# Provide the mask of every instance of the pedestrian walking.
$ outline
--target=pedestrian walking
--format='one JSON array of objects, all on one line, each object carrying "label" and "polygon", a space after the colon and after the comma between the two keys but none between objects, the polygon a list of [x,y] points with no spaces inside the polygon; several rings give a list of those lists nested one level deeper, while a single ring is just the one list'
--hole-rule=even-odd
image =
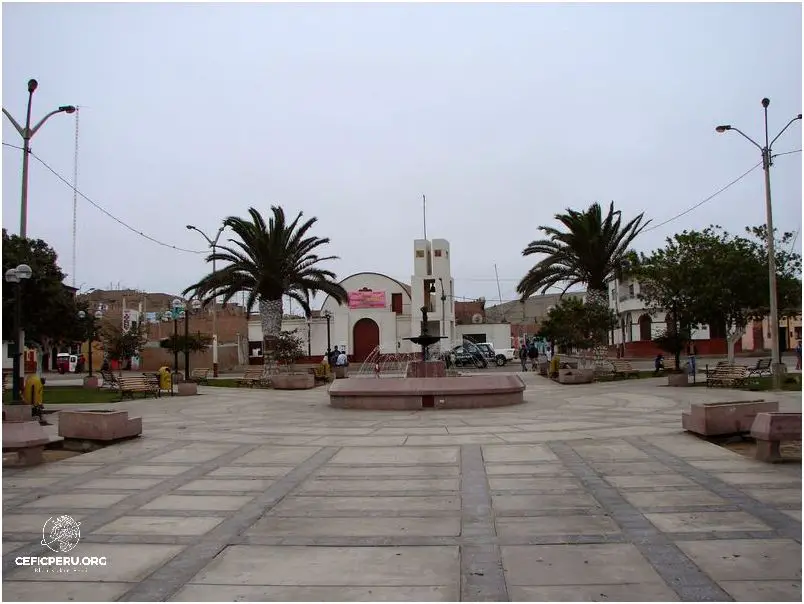
[{"label": "pedestrian walking", "polygon": [[799,340],[795,349],[796,355],[796,370],[802,370],[802,344],[801,340]]},{"label": "pedestrian walking", "polygon": [[528,356],[531,361],[531,367],[534,372],[538,370],[538,349],[534,341],[530,346],[528,352]]},{"label": "pedestrian walking", "polygon": [[527,373],[528,369],[527,368],[528,350],[524,342],[519,349],[519,358],[521,363],[522,371]]}]

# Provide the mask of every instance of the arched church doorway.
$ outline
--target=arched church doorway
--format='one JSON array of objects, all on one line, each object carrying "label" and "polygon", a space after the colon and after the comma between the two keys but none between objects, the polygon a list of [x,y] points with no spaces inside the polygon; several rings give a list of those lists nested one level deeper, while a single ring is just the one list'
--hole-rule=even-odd
[{"label": "arched church doorway", "polygon": [[379,326],[374,320],[367,318],[362,318],[356,322],[353,328],[353,361],[363,362],[380,343],[380,337]]}]

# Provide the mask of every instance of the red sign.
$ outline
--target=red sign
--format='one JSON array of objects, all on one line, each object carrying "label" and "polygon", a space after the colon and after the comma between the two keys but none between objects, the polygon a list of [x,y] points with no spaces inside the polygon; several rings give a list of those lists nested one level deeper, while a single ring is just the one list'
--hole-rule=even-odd
[{"label": "red sign", "polygon": [[348,292],[348,304],[350,309],[377,309],[386,307],[386,296],[384,291],[358,291],[354,292]]}]

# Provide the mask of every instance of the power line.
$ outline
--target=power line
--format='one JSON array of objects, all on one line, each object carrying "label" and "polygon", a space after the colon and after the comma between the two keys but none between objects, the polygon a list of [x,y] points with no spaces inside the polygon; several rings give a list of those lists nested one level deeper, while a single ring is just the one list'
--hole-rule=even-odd
[{"label": "power line", "polygon": [[661,227],[689,213],[713,199],[744,178],[758,167],[762,165],[762,162],[759,162],[734,180],[729,183],[708,197],[674,216],[658,224],[652,226],[643,230],[643,233],[651,231]]},{"label": "power line", "polygon": [[[209,252],[188,249],[166,243],[146,234],[113,215],[99,204],[88,197],[75,187],[64,177],[33,152],[29,151],[30,155],[33,157],[73,191],[76,194],[88,202],[104,214],[112,219],[128,230],[158,245],[178,251],[197,254],[206,254]],[[3,142],[4,147],[5,146],[21,150],[24,148],[15,145]]]}]

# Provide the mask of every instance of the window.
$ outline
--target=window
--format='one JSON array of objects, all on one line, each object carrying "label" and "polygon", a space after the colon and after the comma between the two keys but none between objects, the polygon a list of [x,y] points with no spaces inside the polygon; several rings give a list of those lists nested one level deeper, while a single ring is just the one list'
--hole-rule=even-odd
[{"label": "window", "polygon": [[425,256],[424,250],[416,250],[416,258],[424,258]]},{"label": "window", "polygon": [[630,284],[629,287],[629,297],[633,298],[635,294],[635,291],[634,284]]},{"label": "window", "polygon": [[434,252],[434,256],[437,257],[441,257],[442,255],[442,250],[440,249],[436,249]]},{"label": "window", "polygon": [[391,306],[392,312],[398,314],[402,314],[403,310],[403,301],[401,293],[392,293],[391,300]]}]

